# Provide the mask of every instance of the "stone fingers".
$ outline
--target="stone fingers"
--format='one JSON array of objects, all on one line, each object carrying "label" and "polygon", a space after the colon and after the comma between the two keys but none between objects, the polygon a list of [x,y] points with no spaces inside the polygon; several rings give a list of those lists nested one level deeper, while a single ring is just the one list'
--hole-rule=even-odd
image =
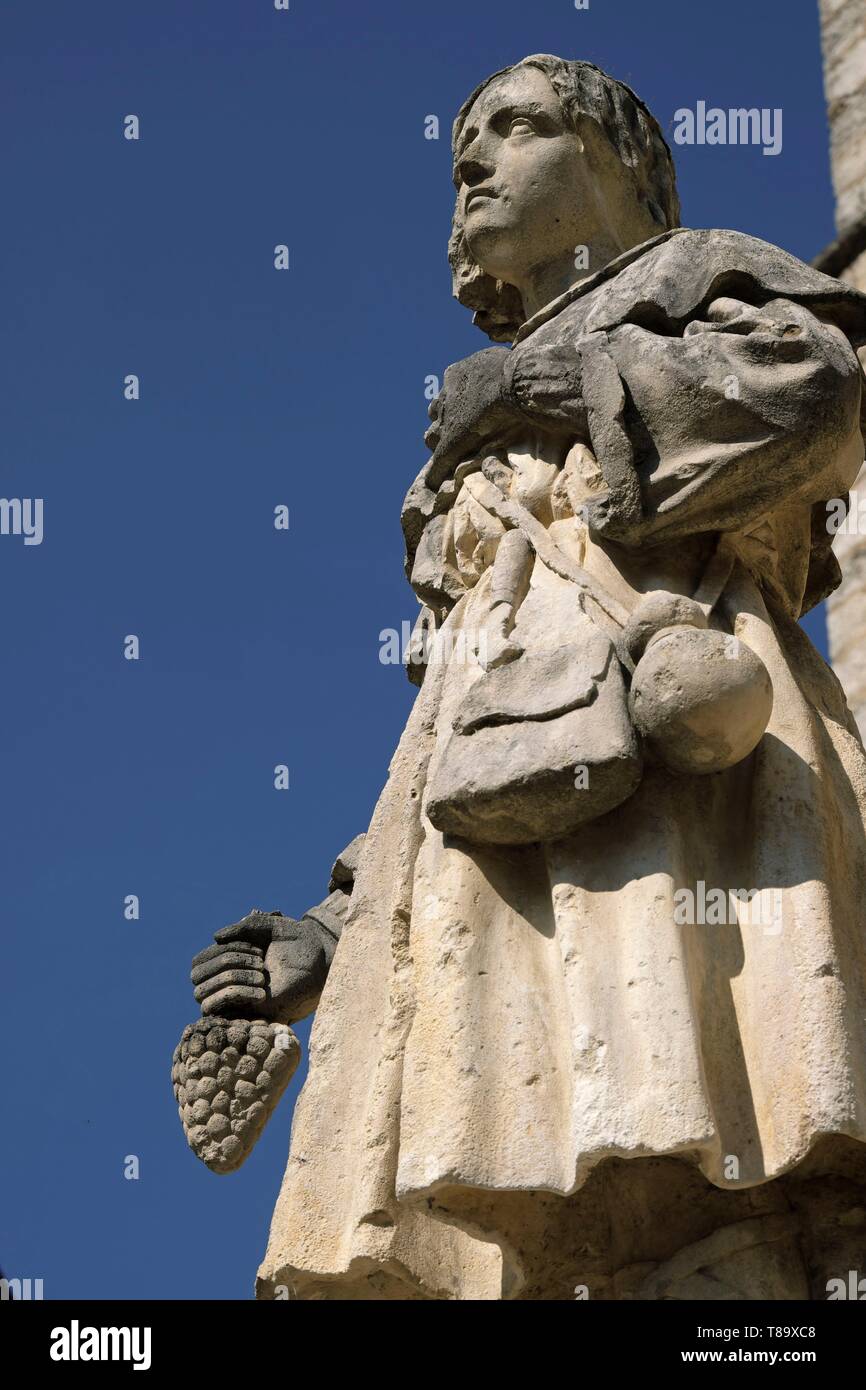
[{"label": "stone fingers", "polygon": [[279,918],[280,914],[270,914],[254,909],[248,916],[237,923],[221,929],[215,933],[214,940],[221,946],[231,945],[232,949],[252,945],[265,947],[270,943],[275,917]]},{"label": "stone fingers", "polygon": [[190,979],[195,986],[227,969],[255,970],[263,968],[264,953],[261,948],[252,948],[248,950],[240,950],[235,948],[213,947],[194,958]]},{"label": "stone fingers", "polygon": [[248,970],[244,969],[226,969],[197,985],[194,991],[195,1000],[200,1003],[216,993],[221,992],[227,987],[249,987],[261,991],[262,997],[265,997],[266,976],[263,969]]},{"label": "stone fingers", "polygon": [[266,989],[248,985],[226,985],[201,1001],[202,1014],[206,1016],[211,1014],[226,1016],[232,1015],[249,1016],[258,1016],[267,1002],[268,997]]}]

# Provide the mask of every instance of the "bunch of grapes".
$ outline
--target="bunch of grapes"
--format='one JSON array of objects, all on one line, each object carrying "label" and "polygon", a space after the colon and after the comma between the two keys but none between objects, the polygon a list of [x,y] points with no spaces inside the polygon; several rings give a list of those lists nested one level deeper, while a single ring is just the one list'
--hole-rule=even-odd
[{"label": "bunch of grapes", "polygon": [[214,1173],[232,1172],[245,1161],[299,1063],[301,1046],[288,1026],[266,1021],[204,1017],[186,1027],[173,1056],[172,1079],[181,1121],[191,1149]]}]

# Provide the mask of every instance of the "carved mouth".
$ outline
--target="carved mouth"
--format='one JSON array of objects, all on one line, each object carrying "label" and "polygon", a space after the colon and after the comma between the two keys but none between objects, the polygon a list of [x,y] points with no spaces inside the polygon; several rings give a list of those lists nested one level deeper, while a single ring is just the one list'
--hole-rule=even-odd
[{"label": "carved mouth", "polygon": [[477,199],[494,199],[498,197],[497,193],[491,189],[481,187],[470,190],[466,198],[465,205],[465,211],[468,211],[473,202]]}]

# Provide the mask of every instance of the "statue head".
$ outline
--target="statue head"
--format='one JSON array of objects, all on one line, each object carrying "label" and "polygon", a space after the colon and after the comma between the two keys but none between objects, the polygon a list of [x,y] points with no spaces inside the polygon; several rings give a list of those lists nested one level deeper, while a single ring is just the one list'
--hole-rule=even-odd
[{"label": "statue head", "polygon": [[679,224],[679,204],[672,156],[655,118],[631,90],[590,63],[565,61],[549,55],[534,55],[490,77],[473,92],[458,113],[453,130],[454,178],[457,196],[449,254],[456,298],[476,311],[474,321],[495,341],[510,341],[532,308],[533,287],[580,280],[576,252],[586,246],[589,262],[582,273],[591,274],[616,255]]}]

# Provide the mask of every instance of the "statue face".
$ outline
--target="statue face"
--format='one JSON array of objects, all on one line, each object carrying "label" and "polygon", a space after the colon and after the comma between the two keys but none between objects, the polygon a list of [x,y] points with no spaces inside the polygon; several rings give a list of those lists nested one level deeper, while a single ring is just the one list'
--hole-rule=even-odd
[{"label": "statue face", "polygon": [[598,196],[581,138],[568,126],[558,99],[546,76],[536,68],[523,66],[496,79],[486,87],[468,113],[455,159],[455,175],[466,240],[473,258],[488,274],[518,286],[543,265],[574,254],[574,247],[588,242],[594,229]]}]

